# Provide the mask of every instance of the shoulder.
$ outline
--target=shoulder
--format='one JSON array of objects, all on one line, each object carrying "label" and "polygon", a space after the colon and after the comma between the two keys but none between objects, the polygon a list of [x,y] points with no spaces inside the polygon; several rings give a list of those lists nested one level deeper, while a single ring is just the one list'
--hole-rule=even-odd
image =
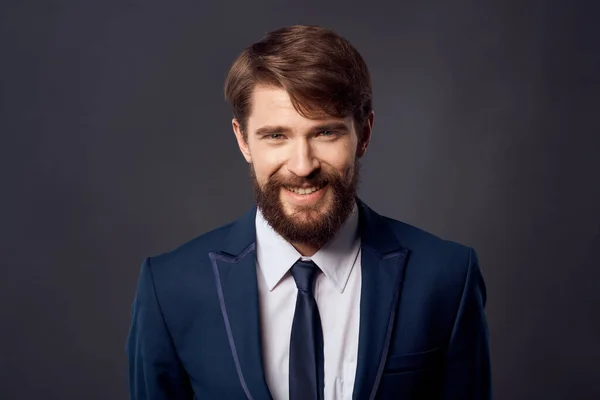
[{"label": "shoulder", "polygon": [[383,218],[402,246],[407,248],[414,252],[424,252],[441,257],[465,256],[472,250],[469,246],[446,238],[441,237],[433,233],[412,225],[389,217],[383,216]]},{"label": "shoulder", "polygon": [[189,274],[202,274],[210,270],[210,264],[209,253],[213,251],[217,251],[225,240],[234,222],[231,222],[200,235],[172,249],[162,253],[156,254],[147,258],[147,264],[151,267],[155,279],[162,281],[170,277],[175,278],[182,278]]},{"label": "shoulder", "polygon": [[407,275],[412,276],[425,276],[446,282],[455,282],[458,286],[466,279],[470,266],[477,263],[477,256],[473,248],[461,243],[444,238],[420,228],[395,219],[383,216],[384,220],[403,248],[408,249]]}]

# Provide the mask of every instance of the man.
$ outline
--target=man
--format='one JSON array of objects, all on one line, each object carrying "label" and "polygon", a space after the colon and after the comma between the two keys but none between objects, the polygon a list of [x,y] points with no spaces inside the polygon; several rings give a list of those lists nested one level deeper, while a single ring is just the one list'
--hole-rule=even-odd
[{"label": "man", "polygon": [[274,31],[244,51],[234,63],[226,79],[225,94],[233,109],[233,128],[240,150],[250,166],[257,206],[239,220],[201,236],[171,252],[147,259],[143,264],[133,308],[133,319],[127,346],[130,368],[131,399],[331,399],[491,399],[491,389],[488,335],[485,314],[486,291],[474,250],[442,239],[407,224],[379,215],[356,197],[360,160],[368,148],[373,125],[370,76],[361,55],[345,40],[329,30],[313,26],[293,26]]}]

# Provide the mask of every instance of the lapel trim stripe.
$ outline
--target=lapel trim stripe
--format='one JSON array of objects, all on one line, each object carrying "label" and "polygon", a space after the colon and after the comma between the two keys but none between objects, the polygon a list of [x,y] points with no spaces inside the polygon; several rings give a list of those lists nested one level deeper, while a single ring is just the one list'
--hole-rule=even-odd
[{"label": "lapel trim stripe", "polygon": [[253,400],[243,375],[233,336],[225,302],[223,290],[220,277],[219,269],[217,263],[217,259],[229,263],[236,263],[250,253],[255,250],[256,244],[252,243],[237,256],[232,256],[211,252],[209,254],[210,259],[215,278],[219,301],[221,310],[224,320],[229,343],[239,380],[248,399],[249,400]]},{"label": "lapel trim stripe", "polygon": [[[396,288],[393,299],[393,306],[390,312],[389,320],[386,333],[384,348],[380,360],[377,373],[369,399],[374,400],[377,394],[381,378],[383,374],[386,362],[396,317],[397,311],[399,304],[399,296],[401,291],[400,284],[404,278],[404,274],[398,274],[396,282]],[[396,257],[406,257],[405,253],[401,251],[397,251],[380,257],[385,260]]]}]

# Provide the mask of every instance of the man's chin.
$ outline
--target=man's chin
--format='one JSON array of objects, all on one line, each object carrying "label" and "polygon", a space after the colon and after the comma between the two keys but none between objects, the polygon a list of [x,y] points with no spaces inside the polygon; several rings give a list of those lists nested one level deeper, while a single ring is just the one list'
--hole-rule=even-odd
[{"label": "man's chin", "polygon": [[283,209],[285,215],[291,224],[295,226],[299,229],[306,230],[313,226],[319,225],[326,217],[328,209],[326,205],[303,206],[299,206],[284,204]]}]

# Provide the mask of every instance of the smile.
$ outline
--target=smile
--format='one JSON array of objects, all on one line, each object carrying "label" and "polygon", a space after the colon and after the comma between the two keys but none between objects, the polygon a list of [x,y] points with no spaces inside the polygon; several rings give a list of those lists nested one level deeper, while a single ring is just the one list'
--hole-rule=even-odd
[{"label": "smile", "polygon": [[323,186],[317,187],[303,188],[299,188],[284,186],[287,190],[297,194],[304,195],[312,194],[313,193],[321,189],[322,189]]}]

